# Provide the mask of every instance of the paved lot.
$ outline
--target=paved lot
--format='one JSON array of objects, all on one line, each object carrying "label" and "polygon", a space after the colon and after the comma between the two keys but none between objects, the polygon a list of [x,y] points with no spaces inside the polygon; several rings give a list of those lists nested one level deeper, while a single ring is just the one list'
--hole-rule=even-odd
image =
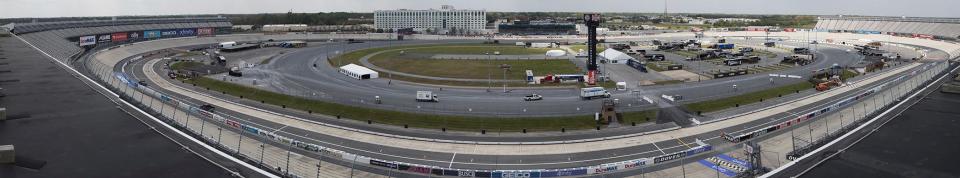
[{"label": "paved lot", "polygon": [[17,159],[28,164],[45,162],[44,167],[37,169],[30,169],[8,165],[0,165],[0,177],[6,178],[29,177],[230,177],[224,170],[185,150],[118,108],[111,102],[79,80],[73,77],[29,47],[15,38],[0,38],[0,72],[0,85],[7,96],[0,98],[0,107],[7,107],[9,121],[0,121],[0,145],[12,144],[16,146]]}]

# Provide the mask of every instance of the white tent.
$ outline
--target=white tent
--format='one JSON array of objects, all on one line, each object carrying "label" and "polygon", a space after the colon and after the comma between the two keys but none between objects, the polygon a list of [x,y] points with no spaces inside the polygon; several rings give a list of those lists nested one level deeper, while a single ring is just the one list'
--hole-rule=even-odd
[{"label": "white tent", "polygon": [[378,78],[378,72],[372,70],[368,68],[354,64],[350,64],[346,65],[339,68],[339,71],[344,74],[353,78],[360,80],[367,79]]},{"label": "white tent", "polygon": [[549,57],[558,57],[566,55],[566,51],[562,50],[550,50],[546,52],[545,55]]},{"label": "white tent", "polygon": [[635,59],[634,58],[624,53],[614,49],[607,49],[597,55],[608,61],[608,63],[615,64],[626,64],[628,60],[633,59]]}]

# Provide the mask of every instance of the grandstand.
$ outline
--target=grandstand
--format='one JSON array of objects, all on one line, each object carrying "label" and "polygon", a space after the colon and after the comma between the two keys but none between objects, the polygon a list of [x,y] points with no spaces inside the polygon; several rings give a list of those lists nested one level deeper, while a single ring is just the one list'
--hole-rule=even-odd
[{"label": "grandstand", "polygon": [[885,34],[905,36],[911,35],[915,37],[926,38],[932,38],[954,40],[960,39],[960,18],[938,18],[916,17],[891,17],[869,16],[844,16],[829,16],[819,17],[815,29],[820,30],[846,32],[870,34]]},{"label": "grandstand", "polygon": [[[209,33],[209,35],[230,33],[232,25],[228,19],[215,17],[213,18],[167,18],[145,19],[104,20],[78,21],[45,22],[12,24],[12,32],[59,60],[70,60],[76,57],[84,51],[93,48],[140,41],[176,37],[195,36]],[[85,36],[92,37],[97,37],[93,44],[81,46],[80,38]],[[157,31],[157,37],[148,36],[147,31]],[[122,34],[122,39],[116,38],[112,39],[108,36]],[[202,29],[209,29],[209,31],[200,32]],[[175,32],[170,35],[165,32]],[[164,31],[164,35],[158,34]],[[128,39],[127,33],[131,35]],[[138,34],[134,38],[133,34]]]}]

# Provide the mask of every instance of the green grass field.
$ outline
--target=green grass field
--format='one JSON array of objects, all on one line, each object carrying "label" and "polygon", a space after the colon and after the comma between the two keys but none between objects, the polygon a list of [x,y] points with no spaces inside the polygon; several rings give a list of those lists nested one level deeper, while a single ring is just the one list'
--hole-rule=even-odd
[{"label": "green grass field", "polygon": [[383,68],[400,72],[428,76],[455,78],[476,79],[488,79],[486,78],[500,79],[504,79],[504,71],[500,67],[501,64],[506,64],[511,66],[510,70],[506,71],[506,79],[522,80],[526,77],[525,70],[532,70],[535,75],[556,74],[566,74],[579,72],[576,65],[566,59],[538,60],[470,60],[448,59],[423,59],[409,58],[397,51],[391,51],[371,57],[370,62],[375,65]]},{"label": "green grass field", "polygon": [[726,98],[697,102],[683,105],[693,112],[700,111],[704,113],[721,110],[734,107],[738,104],[743,105],[759,102],[762,99],[776,98],[780,95],[787,95],[795,93],[798,90],[804,90],[812,88],[814,85],[808,82],[804,81],[793,84],[769,89],[739,95]]},{"label": "green grass field", "polygon": [[405,52],[410,53],[433,54],[470,54],[474,55],[487,54],[492,54],[496,51],[500,52],[501,55],[542,55],[549,51],[549,48],[528,48],[519,46],[507,45],[479,44],[466,45],[456,44],[458,45],[444,46],[434,46],[426,48],[422,48],[405,50]]},{"label": "green grass field", "polygon": [[[518,132],[524,129],[528,131],[558,131],[562,129],[573,130],[592,129],[597,126],[592,115],[553,117],[514,118],[502,117],[479,117],[436,115],[425,113],[415,113],[356,107],[321,101],[306,99],[282,94],[208,78],[200,77],[201,78],[188,79],[184,81],[201,87],[216,91],[221,91],[234,96],[242,96],[247,99],[309,112],[330,115],[338,115],[344,118],[362,121],[370,120],[375,123],[399,126],[407,126],[416,128],[437,129],[445,128],[449,130],[468,131],[476,131],[485,130],[489,132]],[[645,118],[654,115],[651,119],[655,118],[655,111],[624,112],[624,121],[641,123],[646,122]]]},{"label": "green grass field", "polygon": [[180,62],[175,62],[171,64],[170,65],[170,69],[177,70],[181,70],[198,66],[204,65],[203,63],[191,61],[178,61]]}]

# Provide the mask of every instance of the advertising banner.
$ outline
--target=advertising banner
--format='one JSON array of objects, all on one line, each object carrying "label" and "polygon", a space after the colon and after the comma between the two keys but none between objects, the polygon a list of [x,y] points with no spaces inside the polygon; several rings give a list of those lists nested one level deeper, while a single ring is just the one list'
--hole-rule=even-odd
[{"label": "advertising banner", "polygon": [[144,31],[143,33],[144,38],[150,39],[153,38],[160,38],[161,36],[161,32],[159,31]]},{"label": "advertising banner", "polygon": [[193,36],[197,33],[195,33],[195,29],[182,29],[178,30],[178,35],[181,36]]},{"label": "advertising banner", "polygon": [[398,168],[396,163],[388,162],[377,160],[375,160],[371,159],[370,162],[371,165],[379,166],[388,168],[392,169],[396,169]]},{"label": "advertising banner", "polygon": [[165,37],[164,38],[177,36],[178,32],[177,30],[166,30],[161,32],[161,37]]},{"label": "advertising banner", "polygon": [[132,32],[129,32],[128,35],[128,39],[131,40],[137,40],[141,38],[142,36],[142,32],[140,31],[136,31]]},{"label": "advertising banner", "polygon": [[85,46],[92,45],[96,44],[96,36],[83,36],[79,38],[79,46]]},{"label": "advertising banner", "polygon": [[198,28],[197,31],[197,35],[200,36],[213,36],[214,34],[214,29],[212,28]]},{"label": "advertising banner", "polygon": [[111,40],[111,35],[107,34],[108,35],[99,35],[98,37],[98,41],[99,43],[110,42]]},{"label": "advertising banner", "polygon": [[491,176],[489,177],[496,178],[539,178],[540,176],[540,172],[493,172]]},{"label": "advertising banner", "polygon": [[115,33],[111,34],[111,39],[113,42],[117,42],[126,41],[128,37],[126,32],[119,32],[119,33]]},{"label": "advertising banner", "polygon": [[586,175],[587,173],[587,169],[573,169],[571,170],[559,170],[551,171],[541,172],[540,176],[543,177],[558,177],[571,176]]}]

